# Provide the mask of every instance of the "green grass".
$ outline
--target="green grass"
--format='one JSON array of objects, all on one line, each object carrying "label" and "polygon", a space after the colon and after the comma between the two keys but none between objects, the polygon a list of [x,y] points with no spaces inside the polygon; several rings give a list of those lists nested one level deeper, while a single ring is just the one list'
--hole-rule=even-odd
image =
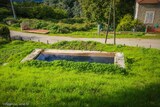
[{"label": "green grass", "polygon": [[16,27],[8,26],[10,30],[16,31],[20,31],[22,30],[18,27]]},{"label": "green grass", "polygon": [[[120,45],[116,46],[112,45],[107,45],[95,42],[79,42],[75,41],[71,42],[67,42],[65,41],[50,45],[47,44],[23,41],[14,41],[10,43],[0,41],[0,96],[0,104],[1,106],[7,103],[14,104],[26,104],[29,106],[42,106],[69,107],[127,107],[156,107],[160,106],[160,50],[153,49],[149,49],[133,47],[129,47]],[[120,69],[113,65],[100,64],[83,62],[59,61],[52,62],[38,61],[32,61],[24,63],[20,63],[21,60],[35,48],[43,48],[64,49],[87,50],[93,50],[113,52],[124,52],[126,65],[126,69]],[[7,65],[3,65],[7,63]]]},{"label": "green grass", "polygon": [[[50,36],[65,36],[77,38],[105,38],[106,36],[106,32],[101,32],[100,36],[99,34],[98,36],[96,29],[92,29],[94,30],[86,31],[80,31],[64,34],[57,34],[49,33]],[[145,34],[141,32],[133,32],[135,33],[131,32],[127,33],[123,32],[121,33],[117,32],[116,37],[117,38],[134,38],[149,39],[160,39],[160,34]],[[113,33],[109,33],[108,38],[113,38],[114,34],[113,36]]]}]

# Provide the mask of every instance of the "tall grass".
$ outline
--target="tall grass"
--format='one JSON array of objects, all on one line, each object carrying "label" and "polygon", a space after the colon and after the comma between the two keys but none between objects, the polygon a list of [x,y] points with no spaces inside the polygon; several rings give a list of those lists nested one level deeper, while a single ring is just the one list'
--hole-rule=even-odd
[{"label": "tall grass", "polygon": [[[95,42],[76,42],[78,41],[66,42],[66,41],[50,45],[41,43],[16,41],[9,43],[4,42],[0,41],[0,94],[0,105],[2,106],[6,104],[19,105],[25,104],[29,106],[44,106],[81,107],[147,107],[156,107],[160,106],[160,54],[160,50],[152,49],[139,48],[135,47],[107,45]],[[126,67],[125,71],[128,75],[124,75],[124,71],[111,65],[100,64],[83,62],[83,63],[78,62],[62,61],[46,62],[38,61],[34,61],[28,62],[21,64],[20,61],[29,53],[36,48],[45,48],[64,49],[95,50],[113,52],[117,51],[124,52],[125,57]],[[116,72],[114,73],[109,73],[108,65],[112,68],[110,72]]]}]

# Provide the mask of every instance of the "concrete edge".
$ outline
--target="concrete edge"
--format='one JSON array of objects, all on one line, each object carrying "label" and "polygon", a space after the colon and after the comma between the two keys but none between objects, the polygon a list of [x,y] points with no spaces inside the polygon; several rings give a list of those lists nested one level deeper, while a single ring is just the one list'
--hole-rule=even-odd
[{"label": "concrete edge", "polygon": [[114,64],[118,65],[120,67],[125,68],[125,64],[124,55],[123,53],[117,52],[115,55]]},{"label": "concrete edge", "polygon": [[82,53],[86,52],[91,53],[103,53],[108,54],[112,53],[113,54],[114,53],[115,54],[114,59],[114,64],[119,66],[120,67],[125,68],[125,65],[124,54],[120,52],[108,52],[94,51],[90,51],[76,50],[62,50],[48,49],[42,50],[44,49],[36,49],[34,50],[21,61],[21,63],[28,61],[34,60],[41,52],[54,53],[62,53],[60,52],[65,53]]},{"label": "concrete edge", "polygon": [[21,63],[28,61],[30,61],[36,58],[43,50],[44,49],[36,49],[34,50],[21,61]]},{"label": "concrete edge", "polygon": [[99,51],[95,51],[81,50],[65,50],[51,49],[44,49],[44,51],[49,53],[50,51],[52,53],[57,52],[70,53],[85,53],[83,52],[92,53],[107,53],[105,54],[111,53],[115,54],[117,52],[109,52]]},{"label": "concrete edge", "polygon": [[115,57],[115,52],[109,52],[97,51],[93,51],[79,50],[64,50],[50,49],[46,49],[42,52],[48,54],[60,54],[69,55],[67,54],[74,55],[78,55],[82,56],[80,55],[84,56],[82,55],[89,56],[93,56],[106,57],[106,56],[109,57]]}]

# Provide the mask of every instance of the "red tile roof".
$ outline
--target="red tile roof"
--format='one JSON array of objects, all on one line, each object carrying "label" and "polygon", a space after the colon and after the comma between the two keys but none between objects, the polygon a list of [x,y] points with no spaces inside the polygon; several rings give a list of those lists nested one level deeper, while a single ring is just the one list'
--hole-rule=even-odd
[{"label": "red tile roof", "polygon": [[140,4],[155,4],[160,3],[160,0],[135,0]]}]

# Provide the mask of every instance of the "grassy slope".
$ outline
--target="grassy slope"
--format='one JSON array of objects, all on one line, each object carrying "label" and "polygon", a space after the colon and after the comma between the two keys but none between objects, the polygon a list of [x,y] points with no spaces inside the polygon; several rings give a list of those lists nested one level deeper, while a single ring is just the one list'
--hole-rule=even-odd
[{"label": "grassy slope", "polygon": [[[0,42],[0,86],[0,106],[4,103],[20,104],[25,103],[35,106],[65,106],[63,107],[69,106],[69,107],[73,106],[106,107],[122,107],[126,106],[131,107],[155,107],[160,106],[160,54],[160,50],[139,48],[119,46],[107,45],[102,44],[94,42],[61,42],[56,44],[50,45],[40,43],[30,42],[12,41],[14,42],[6,44],[7,43]],[[35,48],[46,48],[69,49],[91,50],[110,51],[117,51],[124,52],[128,75],[125,75],[118,72],[114,73],[108,72],[108,69],[99,69],[99,66],[103,68],[107,65],[101,64],[78,63],[63,61],[58,61],[50,63],[37,61],[34,61],[22,64],[19,63],[23,58]],[[90,70],[86,68],[91,65],[93,65]],[[4,67],[3,65],[4,63],[10,63]],[[98,70],[100,72],[93,72]],[[72,64],[68,66],[68,64]]]}]

